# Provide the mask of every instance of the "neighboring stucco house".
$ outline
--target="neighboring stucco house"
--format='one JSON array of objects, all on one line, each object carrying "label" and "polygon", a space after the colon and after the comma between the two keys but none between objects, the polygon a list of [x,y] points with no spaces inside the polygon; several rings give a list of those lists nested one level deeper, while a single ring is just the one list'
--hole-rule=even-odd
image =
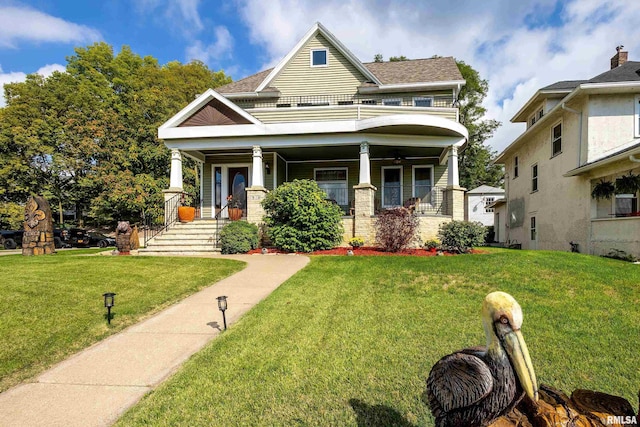
[{"label": "neighboring stucco house", "polygon": [[314,179],[344,211],[345,239],[355,235],[363,237],[370,243],[374,239],[373,220],[380,209],[416,203],[423,239],[435,236],[439,223],[453,219],[463,219],[463,189],[459,187],[457,151],[468,138],[467,128],[460,124],[456,101],[461,87],[465,82],[452,57],[411,60],[402,62],[363,63],[318,22],[276,66],[214,90],[208,90],[159,128],[159,136],[171,151],[171,179],[166,200],[182,191],[182,157],[189,156],[200,164],[202,218],[227,217],[226,200],[231,195],[239,202],[247,221],[260,223],[264,214],[260,203],[267,192],[286,182],[296,179]]},{"label": "neighboring stucco house", "polygon": [[526,123],[527,129],[498,156],[496,163],[505,164],[506,204],[496,208],[498,213],[508,216],[505,241],[521,243],[524,249],[570,250],[570,242],[578,243],[579,252],[595,254],[607,254],[612,248],[640,256],[640,217],[638,213],[638,193],[615,194],[609,199],[593,199],[591,194],[596,185],[602,181],[613,183],[623,175],[640,174],[640,62],[627,61],[628,54],[620,48],[611,61],[611,69],[589,80],[561,81],[540,89],[513,117],[512,122]]},{"label": "neighboring stucco house", "polygon": [[505,193],[504,189],[494,187],[486,185],[482,185],[465,193],[465,220],[479,222],[486,226],[494,226],[494,212],[493,203],[498,200],[504,198]]}]

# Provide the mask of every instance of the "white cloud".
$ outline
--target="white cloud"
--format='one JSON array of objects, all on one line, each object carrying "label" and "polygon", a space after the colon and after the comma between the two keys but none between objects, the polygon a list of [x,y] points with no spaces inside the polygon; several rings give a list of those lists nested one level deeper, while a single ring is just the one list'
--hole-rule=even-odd
[{"label": "white cloud", "polygon": [[404,55],[410,58],[422,58],[434,55],[453,56],[466,62],[479,71],[482,77],[489,80],[490,91],[485,102],[489,118],[494,118],[504,123],[490,142],[493,149],[502,150],[525,129],[522,124],[512,124],[508,121],[539,88],[560,80],[588,79],[609,69],[609,59],[615,52],[615,46],[623,43],[631,58],[640,56],[640,39],[633,36],[640,18],[640,3],[636,0],[584,0],[563,2],[558,13],[556,0],[539,0],[532,2],[515,2],[507,0],[480,2],[469,0],[454,2],[444,0],[425,2],[395,2],[391,0],[326,0],[322,2],[307,0],[238,0],[240,13],[248,28],[251,42],[262,47],[264,68],[274,65],[284,56],[316,21],[320,21],[364,62],[371,61],[375,53],[382,53],[384,57]]},{"label": "white cloud", "polygon": [[27,7],[9,6],[0,6],[0,47],[8,47],[15,48],[18,41],[41,42],[62,42],[66,43],[94,41],[101,38],[100,32],[85,25],[78,25]]},{"label": "white cloud", "polygon": [[136,11],[140,14],[145,16],[154,14],[161,9],[165,11],[159,15],[171,26],[168,29],[178,28],[188,38],[201,31],[204,27],[198,8],[201,0],[139,0],[134,2]]},{"label": "white cloud", "polygon": [[233,37],[225,26],[219,26],[214,29],[215,42],[207,46],[204,45],[200,40],[196,40],[192,45],[188,47],[186,52],[187,60],[198,59],[205,63],[212,61],[216,62],[221,60],[222,58],[229,57],[231,54],[233,46]]},{"label": "white cloud", "polygon": [[[23,72],[12,72],[4,73],[2,68],[0,65],[0,91],[2,95],[0,98],[0,108],[5,106],[4,91],[4,84],[11,83],[22,82],[26,80],[27,74]],[[63,72],[65,71],[65,67],[59,64],[48,64],[35,71],[36,74],[40,74],[44,77],[48,77],[56,71]]]}]

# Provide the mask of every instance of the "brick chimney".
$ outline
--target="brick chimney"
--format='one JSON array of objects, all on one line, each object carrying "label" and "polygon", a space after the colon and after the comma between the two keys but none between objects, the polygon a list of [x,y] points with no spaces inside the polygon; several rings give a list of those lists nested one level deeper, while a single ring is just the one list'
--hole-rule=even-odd
[{"label": "brick chimney", "polygon": [[613,69],[624,64],[628,59],[628,52],[621,50],[625,47],[621,45],[620,45],[616,47],[616,49],[617,53],[611,59],[611,69]]}]

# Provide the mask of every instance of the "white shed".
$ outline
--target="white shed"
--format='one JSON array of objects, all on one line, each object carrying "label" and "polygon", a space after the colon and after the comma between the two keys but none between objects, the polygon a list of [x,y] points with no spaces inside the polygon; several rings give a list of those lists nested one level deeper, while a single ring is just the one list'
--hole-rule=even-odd
[{"label": "white shed", "polygon": [[465,219],[468,221],[477,221],[486,226],[494,226],[494,208],[489,206],[496,201],[505,197],[505,190],[501,188],[498,188],[486,185],[482,185],[474,189],[470,190],[465,193]]}]

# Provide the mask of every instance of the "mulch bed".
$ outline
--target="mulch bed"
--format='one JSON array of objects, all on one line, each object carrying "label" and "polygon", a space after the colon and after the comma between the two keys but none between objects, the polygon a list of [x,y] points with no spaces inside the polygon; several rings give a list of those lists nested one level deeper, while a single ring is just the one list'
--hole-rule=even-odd
[{"label": "mulch bed", "polygon": [[[386,252],[376,247],[362,247],[353,250],[354,256],[436,256],[439,254],[434,250],[418,249],[408,249],[398,252]],[[349,247],[338,247],[333,249],[316,251],[309,253],[303,253],[306,255],[323,255],[346,256],[349,249]],[[270,248],[268,250],[268,254],[283,254],[287,253],[276,249]],[[255,249],[247,253],[250,254],[260,254],[262,249]],[[452,256],[456,254],[444,252],[443,255],[448,256]],[[475,250],[471,253],[481,253],[482,251]]]}]

